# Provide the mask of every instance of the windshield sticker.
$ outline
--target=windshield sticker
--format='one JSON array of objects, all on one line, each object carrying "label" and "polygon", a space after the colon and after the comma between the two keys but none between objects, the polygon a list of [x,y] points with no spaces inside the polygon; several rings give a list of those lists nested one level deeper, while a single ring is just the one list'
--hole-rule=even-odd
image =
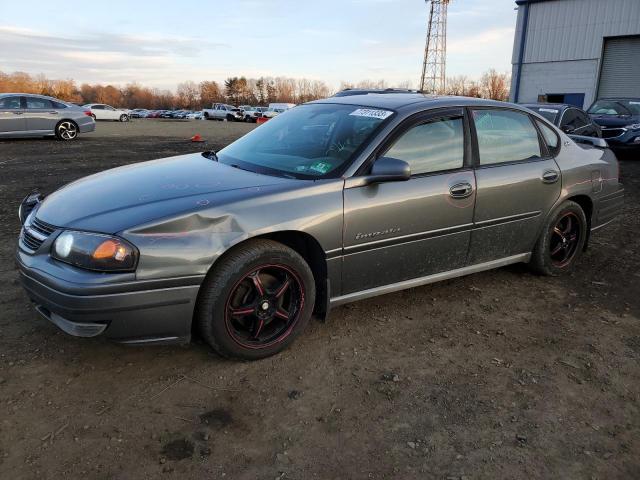
[{"label": "windshield sticker", "polygon": [[331,170],[332,166],[330,163],[324,162],[316,162],[309,167],[309,171],[310,170],[321,173],[321,174],[325,174],[330,170]]},{"label": "windshield sticker", "polygon": [[359,108],[348,115],[375,118],[383,120],[387,118],[393,114],[392,111],[376,109]]},{"label": "windshield sticker", "polygon": [[545,112],[557,114],[558,112],[559,111],[555,109],[541,108],[538,110],[541,112]]}]

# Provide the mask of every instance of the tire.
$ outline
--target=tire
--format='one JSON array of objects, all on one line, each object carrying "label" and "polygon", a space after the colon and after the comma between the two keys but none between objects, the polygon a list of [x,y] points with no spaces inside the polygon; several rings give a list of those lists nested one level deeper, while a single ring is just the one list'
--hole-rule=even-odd
[{"label": "tire", "polygon": [[584,211],[578,204],[572,201],[566,201],[557,207],[549,216],[544,226],[540,236],[534,248],[530,264],[531,268],[536,272],[543,275],[556,276],[567,273],[572,269],[584,250],[588,231],[588,222]]},{"label": "tire", "polygon": [[227,114],[225,118],[225,121],[229,122],[233,122],[234,120],[234,119],[233,115],[229,114]]},{"label": "tire", "polygon": [[54,131],[56,136],[59,140],[66,141],[70,141],[76,139],[79,133],[79,129],[77,124],[71,120],[61,120],[56,126]]},{"label": "tire", "polygon": [[205,112],[203,116],[204,121],[205,120],[209,120],[209,116],[208,112]]},{"label": "tire", "polygon": [[124,114],[120,116],[119,119],[120,122],[128,122],[129,120],[129,116],[125,114]]},{"label": "tire", "polygon": [[97,120],[95,114],[91,114],[91,116],[94,120],[95,122]]},{"label": "tire", "polygon": [[228,253],[214,267],[201,287],[195,317],[199,331],[205,341],[219,354],[228,358],[255,360],[273,355],[288,347],[307,327],[313,311],[315,299],[315,285],[313,275],[307,263],[297,252],[282,244],[269,240],[250,240]]}]

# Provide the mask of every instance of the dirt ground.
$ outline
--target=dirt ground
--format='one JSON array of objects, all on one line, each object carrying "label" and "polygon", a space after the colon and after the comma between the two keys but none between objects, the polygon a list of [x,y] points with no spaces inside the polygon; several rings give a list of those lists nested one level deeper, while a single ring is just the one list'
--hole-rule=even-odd
[{"label": "dirt ground", "polygon": [[[287,352],[259,362],[243,363],[222,360],[197,339],[187,347],[124,347],[98,339],[78,339],[65,335],[36,314],[18,283],[13,257],[19,228],[16,212],[20,199],[35,187],[47,193],[74,179],[118,165],[222,146],[254,127],[247,124],[140,120],[128,124],[98,123],[98,131],[69,144],[45,139],[0,141],[0,445],[0,479],[202,479],[206,478],[249,479],[640,479],[640,158],[621,163],[627,198],[622,218],[595,236],[573,275],[560,278],[538,277],[521,265],[366,300],[333,310],[327,323],[315,323]],[[210,142],[203,145],[186,141],[197,132]]]}]

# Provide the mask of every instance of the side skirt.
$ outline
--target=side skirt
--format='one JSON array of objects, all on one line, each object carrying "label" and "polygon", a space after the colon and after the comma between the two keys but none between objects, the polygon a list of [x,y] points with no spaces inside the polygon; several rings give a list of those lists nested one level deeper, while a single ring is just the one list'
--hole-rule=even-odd
[{"label": "side skirt", "polygon": [[331,308],[347,303],[394,292],[463,276],[497,268],[516,263],[527,262],[531,259],[531,253],[525,253],[461,268],[396,283],[373,288],[337,297],[331,298],[330,303]]}]

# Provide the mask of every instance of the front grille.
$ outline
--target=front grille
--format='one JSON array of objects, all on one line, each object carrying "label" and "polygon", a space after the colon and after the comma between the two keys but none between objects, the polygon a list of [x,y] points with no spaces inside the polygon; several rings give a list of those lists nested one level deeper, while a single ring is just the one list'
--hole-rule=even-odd
[{"label": "front grille", "polygon": [[617,137],[621,135],[625,132],[625,129],[621,128],[611,128],[607,129],[603,128],[602,131],[603,138],[612,138]]},{"label": "front grille", "polygon": [[53,226],[34,218],[29,225],[23,227],[20,239],[20,245],[28,252],[32,253],[39,249],[44,242],[57,228]]}]

